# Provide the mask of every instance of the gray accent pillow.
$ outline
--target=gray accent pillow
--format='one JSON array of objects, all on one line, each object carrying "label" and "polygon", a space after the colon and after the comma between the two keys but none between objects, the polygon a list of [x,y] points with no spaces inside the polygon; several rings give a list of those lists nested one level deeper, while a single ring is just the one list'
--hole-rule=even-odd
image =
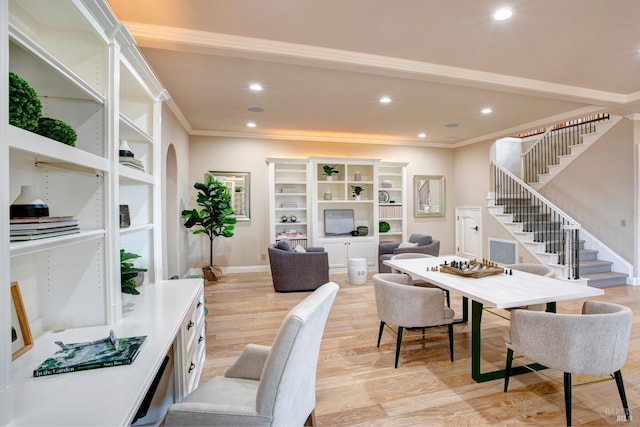
[{"label": "gray accent pillow", "polygon": [[288,240],[279,240],[276,246],[279,249],[286,251],[291,251],[292,249]]}]

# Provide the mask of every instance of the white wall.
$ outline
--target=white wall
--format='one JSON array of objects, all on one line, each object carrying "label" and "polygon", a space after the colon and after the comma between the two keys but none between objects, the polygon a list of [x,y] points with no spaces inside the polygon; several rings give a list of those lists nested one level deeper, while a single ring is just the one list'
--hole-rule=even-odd
[{"label": "white wall", "polygon": [[[163,122],[163,161],[165,161],[168,143],[174,144],[178,159],[179,210],[195,207],[195,190],[192,183],[204,180],[204,173],[209,170],[251,171],[251,221],[238,223],[234,237],[230,239],[218,238],[214,249],[215,263],[224,267],[267,266],[266,249],[269,243],[268,220],[268,182],[266,158],[271,157],[305,158],[311,156],[325,156],[377,158],[387,161],[407,162],[408,192],[408,232],[425,232],[441,240],[441,253],[455,253],[455,225],[454,210],[456,206],[482,206],[483,228],[483,254],[487,253],[487,238],[511,239],[510,235],[486,211],[486,197],[490,189],[490,156],[494,141],[486,141],[455,149],[442,149],[359,144],[287,141],[194,136],[189,137],[166,107]],[[635,224],[634,153],[633,127],[628,120],[624,120],[557,178],[557,183],[549,184],[545,196],[572,215],[603,242],[607,243],[623,257],[633,263],[636,228]],[[413,204],[412,179],[415,174],[445,175],[446,209],[444,218],[413,218]],[[208,241],[205,237],[193,235],[181,226],[180,242],[166,242],[165,251],[179,251],[180,267],[183,273],[193,266],[203,265],[208,260]],[[533,258],[525,249],[519,248],[520,262],[532,262]],[[627,224],[623,227],[619,224],[622,218]]]},{"label": "white wall", "polygon": [[634,263],[634,238],[637,234],[634,223],[635,215],[635,186],[633,128],[632,122],[623,118],[618,124],[603,136],[540,191],[549,200],[570,215],[595,237],[604,243],[630,263]]},{"label": "white wall", "polygon": [[[424,232],[441,240],[441,253],[450,253],[454,250],[453,189],[450,185],[453,181],[453,150],[433,148],[395,147],[380,145],[287,141],[214,137],[192,136],[190,140],[190,157],[189,182],[203,181],[205,172],[211,170],[251,172],[251,221],[237,223],[234,237],[229,239],[217,238],[214,249],[214,263],[224,267],[267,265],[266,249],[269,243],[268,204],[268,169],[265,159],[271,157],[305,158],[312,156],[375,158],[387,161],[407,162],[409,208],[408,232]],[[413,218],[412,179],[415,174],[445,175],[446,201],[446,216],[442,218]],[[208,259],[208,240],[200,236],[191,236],[189,266],[203,265]],[[188,201],[188,207],[195,207],[196,190],[191,190]]]}]

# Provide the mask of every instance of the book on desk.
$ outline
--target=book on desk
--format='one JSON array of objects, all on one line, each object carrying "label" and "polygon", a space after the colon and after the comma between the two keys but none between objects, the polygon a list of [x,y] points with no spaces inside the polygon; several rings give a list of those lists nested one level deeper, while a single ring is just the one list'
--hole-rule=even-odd
[{"label": "book on desk", "polygon": [[86,370],[132,364],[147,336],[140,336],[121,338],[116,338],[112,330],[110,336],[106,338],[88,342],[65,344],[61,342],[55,342],[61,348],[39,365],[33,372],[33,376],[37,377]]}]

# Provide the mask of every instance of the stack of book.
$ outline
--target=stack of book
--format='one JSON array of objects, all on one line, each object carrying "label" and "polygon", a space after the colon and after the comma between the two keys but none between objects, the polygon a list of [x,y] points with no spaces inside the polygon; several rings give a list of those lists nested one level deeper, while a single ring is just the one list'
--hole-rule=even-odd
[{"label": "stack of book", "polygon": [[148,336],[139,336],[123,338],[117,338],[112,330],[107,338],[89,342],[72,343],[66,344],[60,341],[54,342],[61,348],[53,356],[47,359],[34,370],[33,376],[37,377],[86,370],[130,364],[137,358],[141,346]]},{"label": "stack of book", "polygon": [[78,220],[70,216],[59,216],[57,217],[34,217],[14,218],[10,220],[10,241],[15,242],[33,240],[70,234],[77,233],[80,231],[78,227]]},{"label": "stack of book", "polygon": [[145,171],[143,163],[139,160],[132,157],[120,156],[119,159],[120,164],[121,164],[138,169],[142,171]]}]

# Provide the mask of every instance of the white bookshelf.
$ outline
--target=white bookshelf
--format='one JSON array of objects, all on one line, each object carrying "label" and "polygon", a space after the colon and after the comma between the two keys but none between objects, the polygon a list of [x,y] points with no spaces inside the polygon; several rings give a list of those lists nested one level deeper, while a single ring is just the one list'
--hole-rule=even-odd
[{"label": "white bookshelf", "polygon": [[[172,370],[175,387],[166,393],[177,400],[196,387],[205,355],[204,344],[195,345],[205,324],[196,314],[198,337],[180,332],[185,316],[204,310],[190,307],[194,300],[201,300],[202,280],[186,281],[182,290],[172,281],[162,281],[160,218],[161,104],[168,96],[136,47],[133,38],[115,18],[105,1],[71,0],[44,2],[37,0],[0,0],[0,39],[9,49],[0,50],[0,71],[5,77],[11,71],[27,81],[42,101],[42,116],[63,120],[76,130],[78,136],[75,148],[8,124],[8,82],[0,84],[0,199],[7,208],[27,184],[48,204],[51,216],[72,216],[78,219],[80,233],[23,242],[9,242],[9,209],[0,212],[0,275],[3,284],[0,299],[0,329],[9,330],[12,323],[9,313],[11,305],[10,282],[18,282],[35,346],[14,361],[8,333],[0,341],[0,424],[67,423],[62,412],[64,395],[95,377],[122,375],[114,369],[109,372],[64,374],[58,379],[31,379],[27,374],[33,363],[49,353],[54,335],[68,342],[93,335],[93,331],[107,331],[111,328],[133,332],[141,318],[148,319],[139,332],[149,335],[153,343],[142,350],[141,358],[152,363],[148,366],[135,365],[134,371],[143,370],[145,375],[130,377],[125,386],[137,394],[135,399],[116,408],[113,420],[129,420],[149,384],[149,377],[170,348],[175,362],[199,366],[187,374],[181,365]],[[148,269],[139,296],[121,294],[119,249],[139,254],[136,265]],[[103,396],[98,379],[91,391],[93,406],[89,405],[74,422],[93,425],[104,403],[118,396]],[[119,164],[119,144],[125,138],[137,158],[144,164],[144,171]],[[129,205],[131,226],[120,229],[119,217],[120,204]],[[167,322],[161,299],[175,297],[175,315]],[[29,412],[28,405],[38,406],[49,418],[41,422]],[[169,328],[159,334],[154,322]]]},{"label": "white bookshelf", "polygon": [[[329,254],[329,263],[333,273],[346,271],[349,258],[366,258],[371,269],[376,269],[378,241],[391,239],[399,241],[406,240],[406,163],[382,162],[376,159],[312,157],[299,159],[288,158],[268,159],[270,198],[269,208],[270,242],[274,243],[283,238],[287,239],[294,245],[322,246]],[[329,209],[352,209],[354,213],[355,227],[364,226],[369,230],[366,236],[329,236],[325,234],[324,212]],[[328,180],[323,173],[324,165],[333,165],[339,173]],[[391,198],[389,202],[379,203],[379,190],[388,190]],[[392,229],[386,233],[379,233],[379,220],[388,221]],[[298,219],[297,223],[284,222],[281,217],[295,215]],[[363,190],[358,200],[353,193],[353,186],[361,186]],[[391,182],[390,188],[379,188],[382,180]]]}]

